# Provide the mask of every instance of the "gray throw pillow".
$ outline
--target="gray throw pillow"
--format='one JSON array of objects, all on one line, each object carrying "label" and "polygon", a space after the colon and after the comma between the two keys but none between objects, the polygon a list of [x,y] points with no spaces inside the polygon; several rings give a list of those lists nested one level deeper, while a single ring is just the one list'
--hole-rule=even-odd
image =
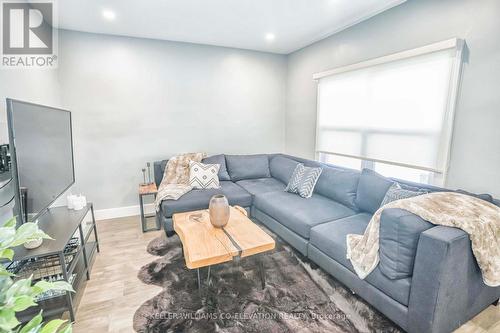
[{"label": "gray throw pillow", "polygon": [[381,207],[389,203],[397,200],[409,198],[429,193],[427,190],[410,187],[406,187],[396,182],[388,189],[384,198],[381,203]]},{"label": "gray throw pillow", "polygon": [[309,198],[313,195],[314,188],[322,172],[322,168],[306,167],[302,164],[298,164],[295,169],[285,190],[287,192],[299,194],[302,198]]}]

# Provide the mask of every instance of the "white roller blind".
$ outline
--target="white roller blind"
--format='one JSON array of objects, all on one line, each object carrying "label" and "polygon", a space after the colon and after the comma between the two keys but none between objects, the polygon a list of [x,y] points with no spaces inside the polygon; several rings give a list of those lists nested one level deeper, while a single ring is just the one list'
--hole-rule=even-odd
[{"label": "white roller blind", "polygon": [[408,50],[403,57],[388,56],[389,61],[370,61],[376,65],[355,66],[346,71],[333,69],[333,73],[319,78],[318,99],[317,133],[316,148],[317,152],[326,152],[347,156],[409,166],[443,173],[447,166],[455,101],[459,75],[458,56],[460,52],[454,47],[422,54],[408,56]]}]

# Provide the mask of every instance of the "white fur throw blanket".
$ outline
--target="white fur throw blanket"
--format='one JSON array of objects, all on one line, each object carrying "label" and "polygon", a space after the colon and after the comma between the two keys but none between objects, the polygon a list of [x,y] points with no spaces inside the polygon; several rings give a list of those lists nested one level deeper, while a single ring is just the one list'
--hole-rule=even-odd
[{"label": "white fur throw blanket", "polygon": [[190,161],[199,162],[207,155],[204,153],[188,153],[173,157],[169,159],[165,168],[163,177],[156,196],[155,203],[156,211],[159,211],[162,200],[178,200],[183,195],[192,190],[192,188],[189,184],[189,165]]},{"label": "white fur throw blanket", "polygon": [[472,250],[481,271],[483,280],[486,285],[493,287],[500,286],[500,208],[491,203],[474,197],[452,192],[437,192],[395,201],[383,206],[376,211],[366,229],[364,235],[347,234],[347,257],[351,262],[358,276],[363,279],[375,269],[379,261],[379,230],[381,213],[385,208],[398,208],[406,210],[433,224],[459,228],[466,232],[471,240]]}]

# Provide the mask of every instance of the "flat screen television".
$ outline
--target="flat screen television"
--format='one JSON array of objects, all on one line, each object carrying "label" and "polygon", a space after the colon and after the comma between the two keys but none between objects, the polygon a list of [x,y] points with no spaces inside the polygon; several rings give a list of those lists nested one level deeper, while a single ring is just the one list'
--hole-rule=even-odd
[{"label": "flat screen television", "polygon": [[12,172],[13,181],[15,181],[15,213],[18,217],[18,223],[36,220],[44,211],[75,182],[72,136],[72,127],[71,112],[56,108],[7,98],[7,111]]}]

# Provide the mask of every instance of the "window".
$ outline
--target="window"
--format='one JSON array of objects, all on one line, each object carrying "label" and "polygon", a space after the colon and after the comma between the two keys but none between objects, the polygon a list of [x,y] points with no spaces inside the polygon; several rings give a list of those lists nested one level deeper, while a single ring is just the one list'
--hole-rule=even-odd
[{"label": "window", "polygon": [[318,104],[316,150],[319,159],[353,168],[369,167],[389,176],[437,184],[441,183],[447,171],[454,113],[462,60],[463,41],[454,39],[412,50],[316,74],[313,77],[318,80]]},{"label": "window", "polygon": [[337,165],[340,166],[347,168],[359,170],[368,167],[363,165],[363,161],[359,159],[341,156],[330,154],[323,153],[319,153],[318,155],[319,159],[320,162]]}]

